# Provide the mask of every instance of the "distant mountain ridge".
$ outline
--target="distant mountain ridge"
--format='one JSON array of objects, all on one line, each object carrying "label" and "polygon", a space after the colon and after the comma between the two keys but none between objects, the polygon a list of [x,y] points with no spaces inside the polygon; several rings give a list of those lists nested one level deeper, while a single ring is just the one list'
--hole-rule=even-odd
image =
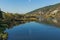
[{"label": "distant mountain ridge", "polygon": [[60,9],[60,3],[57,3],[57,4],[44,7],[37,9],[33,11],[27,13],[38,13],[42,12],[45,13],[53,11],[57,9]]},{"label": "distant mountain ridge", "polygon": [[39,18],[40,23],[41,22],[44,22],[50,24],[48,23],[53,24],[60,26],[60,3],[56,3],[58,4],[47,6],[43,7],[32,11],[27,13],[27,14],[34,15]]}]

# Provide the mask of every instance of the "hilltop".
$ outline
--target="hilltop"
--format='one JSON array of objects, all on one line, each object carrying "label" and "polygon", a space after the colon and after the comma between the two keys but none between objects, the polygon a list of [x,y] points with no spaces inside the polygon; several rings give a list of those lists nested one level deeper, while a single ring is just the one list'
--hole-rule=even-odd
[{"label": "hilltop", "polygon": [[30,12],[27,13],[41,13],[41,12],[45,13],[53,11],[57,9],[60,9],[60,3],[58,3],[56,4],[47,6],[40,8],[34,10]]},{"label": "hilltop", "polygon": [[51,24],[54,24],[60,26],[60,3],[56,3],[58,4],[51,5],[37,9],[27,13],[28,14],[34,15],[39,18],[40,23],[41,21],[44,22]]}]

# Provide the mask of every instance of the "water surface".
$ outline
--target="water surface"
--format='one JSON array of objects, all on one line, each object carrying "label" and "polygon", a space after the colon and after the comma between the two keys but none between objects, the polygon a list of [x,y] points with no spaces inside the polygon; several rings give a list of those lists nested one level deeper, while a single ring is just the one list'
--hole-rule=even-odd
[{"label": "water surface", "polygon": [[5,30],[8,32],[8,40],[60,40],[60,28],[56,28],[55,26],[52,26],[40,23],[34,22],[28,22],[30,23],[21,24],[23,25],[16,26],[13,28]]}]

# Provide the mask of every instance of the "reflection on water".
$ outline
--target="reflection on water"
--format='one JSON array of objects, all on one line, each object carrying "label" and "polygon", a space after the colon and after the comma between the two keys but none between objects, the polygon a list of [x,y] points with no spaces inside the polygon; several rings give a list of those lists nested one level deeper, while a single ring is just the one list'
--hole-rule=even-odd
[{"label": "reflection on water", "polygon": [[29,22],[18,26],[16,26],[11,29],[7,29],[6,32],[8,32],[8,40],[60,40],[60,28],[57,28],[53,26],[42,24],[40,22],[40,24],[36,22]]},{"label": "reflection on water", "polygon": [[[1,20],[3,19],[0,19],[0,40],[7,40],[8,36],[8,33],[4,31],[7,29],[13,28],[13,27],[17,25],[12,23],[10,24],[9,23],[9,22],[7,23],[9,24],[5,23],[4,21]],[[20,21],[22,22],[18,22],[21,24],[26,23],[25,21]],[[11,25],[12,26],[7,26],[9,25],[7,24]]]}]

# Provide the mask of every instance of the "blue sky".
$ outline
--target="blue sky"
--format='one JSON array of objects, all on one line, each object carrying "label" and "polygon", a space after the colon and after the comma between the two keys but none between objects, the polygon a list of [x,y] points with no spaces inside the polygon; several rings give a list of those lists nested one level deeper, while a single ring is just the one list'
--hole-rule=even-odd
[{"label": "blue sky", "polygon": [[0,7],[2,10],[2,11],[15,13],[26,13],[39,8],[50,5],[58,3],[60,3],[60,0],[0,0]]}]

